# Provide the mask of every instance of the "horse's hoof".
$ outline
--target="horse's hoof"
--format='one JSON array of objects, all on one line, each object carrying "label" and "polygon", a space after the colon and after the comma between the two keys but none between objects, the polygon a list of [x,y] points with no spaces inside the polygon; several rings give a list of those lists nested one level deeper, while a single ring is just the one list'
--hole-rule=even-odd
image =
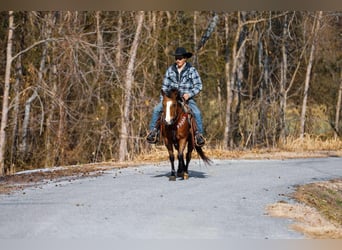
[{"label": "horse's hoof", "polygon": [[169,181],[176,181],[176,176],[170,176],[169,179]]},{"label": "horse's hoof", "polygon": [[184,176],[183,172],[177,172],[177,177],[183,177]]},{"label": "horse's hoof", "polygon": [[184,173],[183,176],[184,180],[188,180],[189,178],[189,174],[188,173]]}]

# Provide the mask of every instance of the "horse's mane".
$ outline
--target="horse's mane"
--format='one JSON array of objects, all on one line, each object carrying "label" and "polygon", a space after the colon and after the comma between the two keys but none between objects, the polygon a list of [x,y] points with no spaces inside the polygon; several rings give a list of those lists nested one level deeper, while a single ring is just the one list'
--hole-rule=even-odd
[{"label": "horse's mane", "polygon": [[172,98],[175,94],[176,95],[176,99],[179,100],[181,99],[180,94],[177,88],[173,88],[169,89],[170,90],[164,92],[164,93],[168,98]]}]

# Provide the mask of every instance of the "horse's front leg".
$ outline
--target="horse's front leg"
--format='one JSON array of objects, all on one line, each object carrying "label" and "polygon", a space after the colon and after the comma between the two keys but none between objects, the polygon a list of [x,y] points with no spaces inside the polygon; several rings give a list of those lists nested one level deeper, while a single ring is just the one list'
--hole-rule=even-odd
[{"label": "horse's front leg", "polygon": [[168,146],[167,147],[169,155],[169,159],[171,164],[171,174],[169,178],[170,181],[175,181],[176,179],[176,173],[174,165],[174,154],[172,145]]}]

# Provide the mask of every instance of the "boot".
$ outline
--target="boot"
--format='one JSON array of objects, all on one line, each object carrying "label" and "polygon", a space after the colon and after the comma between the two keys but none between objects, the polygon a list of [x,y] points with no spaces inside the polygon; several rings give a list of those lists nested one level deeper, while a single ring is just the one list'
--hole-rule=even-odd
[{"label": "boot", "polygon": [[159,135],[159,131],[155,128],[152,130],[151,130],[146,139],[148,143],[153,144],[157,143],[158,141]]},{"label": "boot", "polygon": [[195,142],[196,146],[200,147],[204,146],[205,142],[205,140],[202,134],[197,131],[196,130],[195,137]]}]

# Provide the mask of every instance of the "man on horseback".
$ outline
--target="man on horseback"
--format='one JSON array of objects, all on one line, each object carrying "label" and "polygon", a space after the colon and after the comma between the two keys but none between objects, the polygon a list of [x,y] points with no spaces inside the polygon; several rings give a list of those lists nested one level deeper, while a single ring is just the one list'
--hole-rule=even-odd
[{"label": "man on horseback", "polygon": [[[203,135],[203,127],[201,113],[194,99],[195,96],[199,94],[202,89],[202,82],[198,72],[186,59],[191,58],[192,54],[191,52],[187,52],[185,48],[181,47],[178,47],[173,55],[175,56],[175,63],[170,66],[167,70],[164,77],[163,81],[162,90],[165,92],[175,88],[178,89],[182,97],[188,104],[191,110],[196,122],[197,126],[197,130],[195,133],[195,142],[197,146],[203,146],[205,142]],[[147,137],[147,141],[150,143],[157,143],[158,137],[160,126],[158,123],[159,118],[162,111],[162,99],[154,108],[152,117],[150,123],[150,131]]]}]

